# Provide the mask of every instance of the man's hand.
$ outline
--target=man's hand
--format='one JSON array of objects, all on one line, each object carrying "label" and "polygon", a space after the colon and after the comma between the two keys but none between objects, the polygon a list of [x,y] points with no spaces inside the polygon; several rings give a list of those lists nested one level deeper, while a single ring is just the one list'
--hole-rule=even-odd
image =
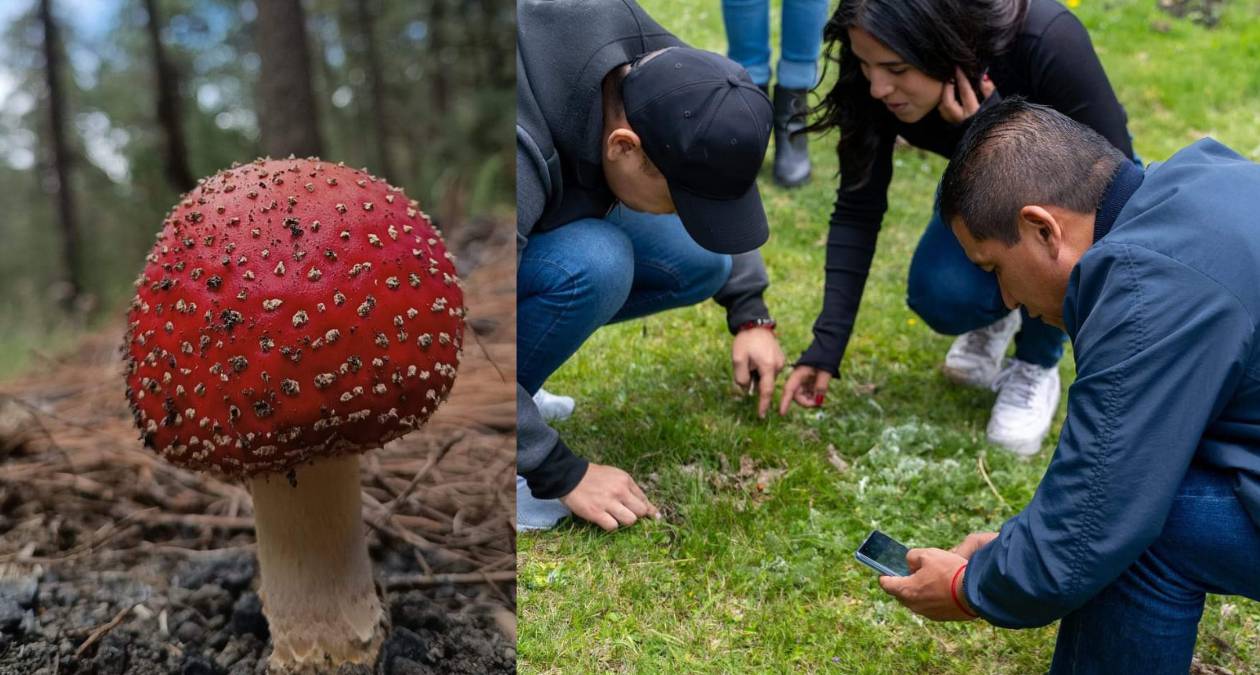
[{"label": "man's hand", "polygon": [[792,401],[805,408],[820,407],[824,402],[829,383],[832,378],[830,373],[810,366],[798,365],[793,370],[784,387],[779,406],[779,415],[786,415]]},{"label": "man's hand", "polygon": [[608,531],[634,524],[639,518],[647,516],[658,517],[659,511],[647,498],[629,474],[615,467],[590,463],[584,476],[577,486],[568,494],[560,498],[561,502],[579,517],[595,524]]},{"label": "man's hand", "polygon": [[[906,556],[912,575],[907,577],[881,576],[879,582],[882,589],[894,597],[903,605],[914,612],[934,621],[964,621],[976,618],[967,614],[955,603],[951,594],[951,584],[960,567],[966,563],[965,559],[957,554],[939,549],[911,549]],[[958,600],[971,611],[961,591],[963,575],[957,575]]]},{"label": "man's hand", "polygon": [[961,557],[969,560],[975,552],[997,538],[998,532],[979,532],[969,534],[962,542],[950,549],[951,552]]},{"label": "man's hand", "polygon": [[[938,110],[942,118],[953,124],[959,124],[974,115],[980,107],[981,99],[977,98],[976,93],[960,67],[956,66],[954,79],[945,83],[941,100],[938,106]],[[996,88],[986,74],[981,82],[981,92],[984,98],[988,98]]]},{"label": "man's hand", "polygon": [[733,378],[735,385],[742,391],[750,392],[755,381],[759,397],[758,406],[758,416],[764,418],[771,405],[778,373],[785,366],[785,356],[773,331],[763,327],[755,327],[742,330],[735,335],[732,345]]}]

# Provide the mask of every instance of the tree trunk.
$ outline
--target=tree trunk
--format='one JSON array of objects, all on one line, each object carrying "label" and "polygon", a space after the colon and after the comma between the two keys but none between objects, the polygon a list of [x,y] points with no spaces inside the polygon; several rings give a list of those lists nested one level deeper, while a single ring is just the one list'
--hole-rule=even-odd
[{"label": "tree trunk", "polygon": [[39,13],[44,32],[43,44],[49,104],[49,170],[44,182],[45,190],[56,198],[62,237],[62,256],[65,277],[68,288],[61,300],[67,309],[71,309],[83,291],[80,260],[81,256],[81,240],[70,180],[73,159],[67,140],[65,127],[66,109],[60,77],[61,63],[60,41],[57,27],[52,16],[51,0],[40,0]]},{"label": "tree trunk", "polygon": [[446,31],[450,28],[446,23],[445,0],[435,0],[430,6],[429,47],[430,58],[434,61],[434,66],[431,71],[432,79],[432,88],[434,105],[430,113],[437,119],[444,119],[449,110],[450,89],[447,72],[448,68],[443,66],[442,53],[447,47]]},{"label": "tree trunk", "polygon": [[188,163],[187,151],[183,136],[178,77],[166,57],[160,36],[161,21],[158,13],[157,0],[143,0],[148,17],[147,26],[152,48],[157,90],[157,119],[163,133],[164,168],[167,179],[176,190],[183,193],[195,188],[196,183]]},{"label": "tree trunk", "polygon": [[396,175],[392,168],[387,147],[387,131],[385,113],[383,72],[374,33],[374,21],[369,4],[370,0],[356,0],[356,17],[360,34],[363,38],[370,102],[370,113],[376,144],[376,166],[373,173],[392,181],[398,181],[400,177]]},{"label": "tree trunk", "polygon": [[[327,53],[333,43],[324,41],[321,31],[317,30],[308,34],[313,62],[312,67],[312,85],[318,100],[329,104],[338,84],[337,76],[327,58]],[[346,148],[347,140],[337,133],[337,129],[350,128],[338,108],[331,106],[324,108],[327,116],[320,119],[320,123],[330,131],[328,146],[323,148],[328,158],[334,158],[339,161],[346,161],[347,153]]]},{"label": "tree trunk", "polygon": [[258,15],[254,30],[254,42],[261,61],[258,108],[262,145],[265,153],[273,157],[298,156],[319,156],[322,150],[319,133],[315,99],[312,83],[304,13],[300,0],[267,0],[257,3]]}]

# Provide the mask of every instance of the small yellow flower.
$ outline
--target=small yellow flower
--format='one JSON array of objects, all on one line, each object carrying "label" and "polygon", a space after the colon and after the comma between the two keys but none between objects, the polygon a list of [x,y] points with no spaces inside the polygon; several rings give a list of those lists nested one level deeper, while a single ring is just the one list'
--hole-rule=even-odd
[{"label": "small yellow flower", "polygon": [[1067,6],[1073,9],[1077,8],[1080,4],[1080,0],[1067,0]]},{"label": "small yellow flower", "polygon": [[914,318],[909,318],[907,321],[907,325],[912,326],[916,325],[918,321]]}]

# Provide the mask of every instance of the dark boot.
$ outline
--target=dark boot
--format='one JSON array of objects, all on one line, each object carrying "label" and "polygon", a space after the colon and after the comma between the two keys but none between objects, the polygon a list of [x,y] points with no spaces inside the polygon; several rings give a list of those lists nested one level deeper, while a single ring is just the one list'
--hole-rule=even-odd
[{"label": "dark boot", "polygon": [[776,182],[785,187],[795,187],[805,184],[809,180],[811,173],[807,136],[802,133],[795,133],[806,126],[806,116],[808,109],[807,97],[808,91],[801,89],[786,89],[776,84],[774,88],[773,106],[774,110],[774,135],[775,151],[773,175]]}]

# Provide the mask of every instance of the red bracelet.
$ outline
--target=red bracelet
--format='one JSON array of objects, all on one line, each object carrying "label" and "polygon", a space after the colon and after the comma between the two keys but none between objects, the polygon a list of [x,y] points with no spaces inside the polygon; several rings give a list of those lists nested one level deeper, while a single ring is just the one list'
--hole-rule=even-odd
[{"label": "red bracelet", "polygon": [[956,570],[951,581],[951,597],[955,605],[967,616],[971,618],[978,618],[978,615],[968,610],[960,601],[957,594],[957,582],[960,575],[969,563],[965,563]]}]

